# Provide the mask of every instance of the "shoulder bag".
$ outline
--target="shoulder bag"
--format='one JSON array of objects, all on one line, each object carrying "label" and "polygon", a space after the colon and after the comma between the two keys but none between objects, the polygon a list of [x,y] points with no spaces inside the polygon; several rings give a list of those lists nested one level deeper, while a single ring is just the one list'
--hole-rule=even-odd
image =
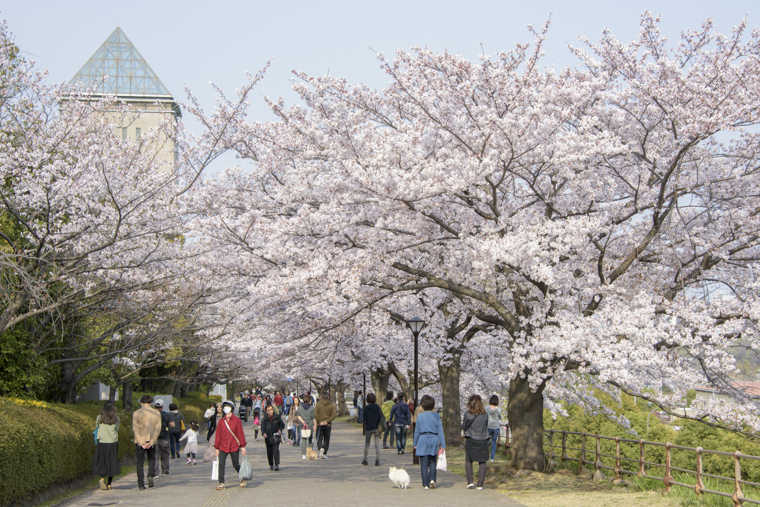
[{"label": "shoulder bag", "polygon": [[224,421],[226,426],[227,426],[228,430],[233,437],[236,441],[239,447],[240,447],[240,443],[239,440],[232,430],[230,428],[227,420],[225,417]]}]

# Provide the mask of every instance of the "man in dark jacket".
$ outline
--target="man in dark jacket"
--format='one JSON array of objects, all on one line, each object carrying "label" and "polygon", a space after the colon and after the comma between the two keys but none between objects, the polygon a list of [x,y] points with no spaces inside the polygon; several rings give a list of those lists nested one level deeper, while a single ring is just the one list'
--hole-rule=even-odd
[{"label": "man in dark jacket", "polygon": [[162,475],[170,475],[170,451],[171,447],[170,438],[170,428],[176,427],[169,412],[163,411],[164,405],[163,400],[159,399],[155,401],[154,407],[160,412],[161,418],[161,430],[157,442],[156,464],[155,469],[156,473],[156,477],[160,477],[158,474],[158,463],[160,458],[161,472]]},{"label": "man in dark jacket", "polygon": [[405,401],[405,393],[399,393],[398,401],[392,408],[390,421],[395,432],[396,438],[397,450],[398,454],[404,454],[406,441],[407,429],[411,422],[411,416],[408,405]]},{"label": "man in dark jacket", "polygon": [[314,412],[314,418],[318,428],[319,433],[317,442],[317,446],[320,450],[320,454],[323,459],[327,459],[327,453],[329,448],[331,429],[331,423],[337,415],[334,404],[330,402],[329,392],[325,391],[321,395]]},{"label": "man in dark jacket", "polygon": [[380,438],[379,436],[381,423],[384,419],[383,413],[376,402],[376,397],[374,393],[369,393],[367,396],[367,404],[364,410],[364,417],[363,421],[365,429],[365,438],[364,457],[362,465],[368,465],[367,460],[370,441],[373,435],[375,444],[376,454],[375,466],[379,466],[380,444]]}]

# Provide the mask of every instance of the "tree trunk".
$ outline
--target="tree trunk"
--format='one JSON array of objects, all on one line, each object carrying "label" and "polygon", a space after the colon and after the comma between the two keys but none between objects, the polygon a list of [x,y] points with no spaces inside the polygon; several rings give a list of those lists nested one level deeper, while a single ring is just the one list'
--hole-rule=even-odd
[{"label": "tree trunk", "polygon": [[181,393],[182,385],[180,382],[176,381],[174,383],[174,387],[172,393],[173,397],[178,401],[180,397],[181,399]]},{"label": "tree trunk", "polygon": [[61,371],[60,394],[61,396],[60,401],[63,403],[75,403],[75,394],[73,400],[71,394],[72,390],[76,392],[76,386],[71,387],[75,379],[75,366],[73,361],[66,361],[61,364]]},{"label": "tree trunk", "polygon": [[109,401],[115,401],[116,394],[118,390],[118,383],[115,385],[109,386]]},{"label": "tree trunk", "polygon": [[460,390],[460,373],[461,369],[460,362],[460,356],[455,356],[448,365],[438,364],[442,390],[442,411],[441,416],[445,439],[447,445],[458,446],[462,444],[461,431]]},{"label": "tree trunk", "polygon": [[372,386],[379,403],[382,404],[382,400],[384,400],[387,392],[391,373],[383,369],[379,369],[371,372],[370,378]]},{"label": "tree trunk", "polygon": [[544,384],[542,384],[536,392],[532,392],[527,378],[515,378],[510,381],[507,414],[512,436],[511,443],[511,466],[519,470],[523,469],[541,472],[545,472],[546,464],[543,448],[543,394]]},{"label": "tree trunk", "polygon": [[409,379],[397,368],[392,361],[389,365],[389,370],[397,381],[399,385],[401,390],[406,396],[407,401],[414,400],[414,394],[413,381],[414,383],[413,371],[410,375]]},{"label": "tree trunk", "polygon": [[126,411],[132,411],[133,389],[132,382],[128,380],[124,383],[123,394],[123,409]]},{"label": "tree trunk", "polygon": [[337,411],[339,416],[343,416],[349,414],[345,398],[345,386],[342,382],[338,382],[336,385]]}]

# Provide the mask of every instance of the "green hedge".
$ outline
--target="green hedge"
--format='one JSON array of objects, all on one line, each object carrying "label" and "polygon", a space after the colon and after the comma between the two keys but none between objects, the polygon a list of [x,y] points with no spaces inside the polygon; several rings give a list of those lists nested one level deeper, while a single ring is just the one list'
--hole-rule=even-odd
[{"label": "green hedge", "polygon": [[[75,406],[5,398],[0,397],[0,454],[3,458],[0,468],[0,505],[8,505],[43,491],[54,485],[67,482],[91,472],[95,446],[92,433],[96,418],[100,411],[100,405],[79,405]],[[133,454],[133,438],[131,424],[131,414],[120,413],[119,458]]]}]

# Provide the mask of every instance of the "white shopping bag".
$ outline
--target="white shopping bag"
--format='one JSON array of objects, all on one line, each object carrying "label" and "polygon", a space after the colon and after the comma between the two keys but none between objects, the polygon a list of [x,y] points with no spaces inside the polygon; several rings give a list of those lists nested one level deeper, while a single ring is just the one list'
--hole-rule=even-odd
[{"label": "white shopping bag", "polygon": [[447,471],[447,463],[446,454],[444,448],[439,451],[437,462],[436,469],[442,471]]},{"label": "white shopping bag", "polygon": [[212,471],[211,480],[218,480],[219,462],[217,458],[213,463],[212,466]]}]

